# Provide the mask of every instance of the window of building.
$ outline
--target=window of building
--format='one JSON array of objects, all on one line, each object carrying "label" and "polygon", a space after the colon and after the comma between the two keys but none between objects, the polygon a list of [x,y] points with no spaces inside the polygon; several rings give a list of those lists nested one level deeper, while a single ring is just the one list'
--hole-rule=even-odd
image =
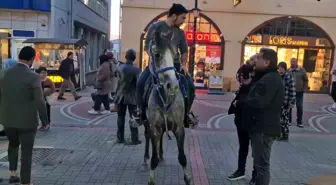
[{"label": "window of building", "polygon": [[108,19],[108,8],[106,0],[79,0],[87,6],[92,10],[105,19]]}]

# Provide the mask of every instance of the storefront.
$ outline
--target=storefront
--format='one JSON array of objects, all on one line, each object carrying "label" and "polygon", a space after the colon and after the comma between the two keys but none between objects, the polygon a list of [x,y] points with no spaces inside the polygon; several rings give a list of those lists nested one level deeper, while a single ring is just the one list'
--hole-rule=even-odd
[{"label": "storefront", "polygon": [[260,48],[266,47],[277,51],[278,55],[278,62],[286,61],[288,68],[290,65],[290,60],[293,58],[297,58],[299,66],[303,67],[307,72],[309,83],[309,91],[314,92],[328,92],[330,85],[330,71],[333,60],[334,45],[328,35],[320,28],[308,21],[299,18],[283,17],[268,21],[258,27],[250,33],[244,42],[243,49],[243,60],[244,62],[253,55],[259,52]]},{"label": "storefront", "polygon": [[31,30],[13,29],[0,29],[0,67],[1,67],[4,61],[9,58],[17,59],[17,57],[21,49],[25,46],[32,46],[32,44],[24,44],[23,42],[28,38],[34,38],[35,36],[35,31]]},{"label": "storefront", "polygon": [[[203,14],[200,14],[200,19],[199,17],[197,21],[196,40],[196,44],[195,59],[194,74],[195,86],[201,88],[207,88],[209,84],[209,77],[210,71],[217,70],[223,70],[224,58],[224,38],[216,24],[209,18]],[[141,36],[141,42],[140,65],[143,70],[148,64],[149,57],[145,51],[144,53],[144,45],[146,37],[146,32],[150,25],[155,22],[158,21],[166,20],[167,12],[161,14],[151,21],[147,26]],[[192,13],[188,13],[186,21],[180,28],[184,30],[189,47],[189,55],[190,53],[190,47],[192,43],[193,39],[193,22],[194,18]],[[191,67],[189,61],[188,60],[187,65],[190,70]]]},{"label": "storefront", "polygon": [[3,61],[9,58],[11,54],[10,49],[10,39],[9,39],[11,36],[10,30],[6,29],[0,29],[0,70],[2,67]]},{"label": "storefront", "polygon": [[49,38],[45,39],[41,38],[37,38],[33,39],[28,39],[23,42],[25,44],[33,44],[36,51],[36,57],[33,66],[36,70],[41,66],[45,66],[48,71],[48,76],[55,84],[56,89],[60,88],[63,81],[62,77],[59,74],[58,70],[60,66],[62,60],[66,59],[68,52],[74,53],[74,73],[71,77],[71,79],[74,84],[76,89],[83,89],[85,86],[85,75],[84,71],[85,61],[85,47],[88,43],[86,41],[77,39],[63,39]]}]

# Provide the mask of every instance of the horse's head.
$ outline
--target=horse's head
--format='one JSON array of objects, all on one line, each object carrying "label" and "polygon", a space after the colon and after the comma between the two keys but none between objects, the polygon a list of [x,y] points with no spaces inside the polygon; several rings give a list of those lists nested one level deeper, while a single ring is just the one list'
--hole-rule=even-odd
[{"label": "horse's head", "polygon": [[176,90],[179,89],[179,85],[178,81],[176,77],[176,70],[174,66],[174,56],[176,56],[176,46],[172,44],[171,39],[172,35],[164,35],[158,27],[154,33],[152,42],[153,44],[151,49],[152,61],[150,64],[150,69],[152,74],[157,77],[159,81],[167,93],[171,94],[174,93],[175,95]]}]

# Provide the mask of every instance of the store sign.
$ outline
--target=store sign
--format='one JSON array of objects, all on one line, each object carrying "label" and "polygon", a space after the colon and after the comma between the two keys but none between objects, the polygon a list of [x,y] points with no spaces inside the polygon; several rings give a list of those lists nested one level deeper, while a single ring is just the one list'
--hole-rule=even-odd
[{"label": "store sign", "polygon": [[60,76],[48,76],[48,77],[52,82],[57,83],[62,83],[63,82],[63,78]]},{"label": "store sign", "polygon": [[[199,42],[220,42],[220,38],[218,34],[201,33],[196,33],[196,41]],[[186,32],[185,35],[186,33],[186,38],[188,42],[193,42],[193,32]]]},{"label": "store sign", "polygon": [[308,46],[315,45],[315,40],[317,39],[309,39],[301,37],[297,37],[279,36],[264,36],[264,40],[265,39],[267,44],[274,45],[279,45],[296,46]]},{"label": "store sign", "polygon": [[239,5],[240,3],[241,5],[241,0],[233,0],[233,6],[235,7]]},{"label": "store sign", "polygon": [[212,70],[214,71],[210,71],[209,82],[209,88],[214,89],[222,89],[223,87],[223,81],[222,70]]},{"label": "store sign", "polygon": [[49,43],[35,43],[35,48],[38,49],[55,50],[74,50],[75,48],[76,47],[72,44],[61,44],[51,43],[53,44]]},{"label": "store sign", "polygon": [[258,43],[256,44],[261,44],[262,42],[262,36],[260,35],[252,35],[247,37],[246,43],[253,44]]}]

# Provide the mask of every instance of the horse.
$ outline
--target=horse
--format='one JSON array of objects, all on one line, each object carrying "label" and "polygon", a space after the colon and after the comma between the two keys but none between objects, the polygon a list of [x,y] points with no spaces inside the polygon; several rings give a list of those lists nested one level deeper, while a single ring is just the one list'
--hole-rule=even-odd
[{"label": "horse", "polygon": [[[175,56],[177,51],[175,46],[170,42],[170,38],[161,34],[159,27],[153,34],[153,38],[150,44],[150,55],[151,60],[149,64],[151,75],[148,80],[152,82],[148,90],[146,114],[147,116],[147,124],[145,124],[145,137],[146,139],[144,161],[143,166],[148,166],[149,154],[149,140],[151,140],[152,149],[152,153],[150,165],[150,174],[148,182],[148,185],[155,185],[155,171],[158,166],[160,160],[163,160],[163,152],[162,145],[163,135],[166,131],[168,137],[170,138],[169,131],[173,131],[178,147],[178,160],[184,171],[184,180],[186,185],[190,185],[191,181],[187,168],[187,160],[184,149],[185,131],[184,123],[185,113],[185,104],[183,92],[185,92],[184,86],[182,84],[181,79],[174,66],[173,60],[173,56]],[[155,41],[155,45],[151,46]]]}]

